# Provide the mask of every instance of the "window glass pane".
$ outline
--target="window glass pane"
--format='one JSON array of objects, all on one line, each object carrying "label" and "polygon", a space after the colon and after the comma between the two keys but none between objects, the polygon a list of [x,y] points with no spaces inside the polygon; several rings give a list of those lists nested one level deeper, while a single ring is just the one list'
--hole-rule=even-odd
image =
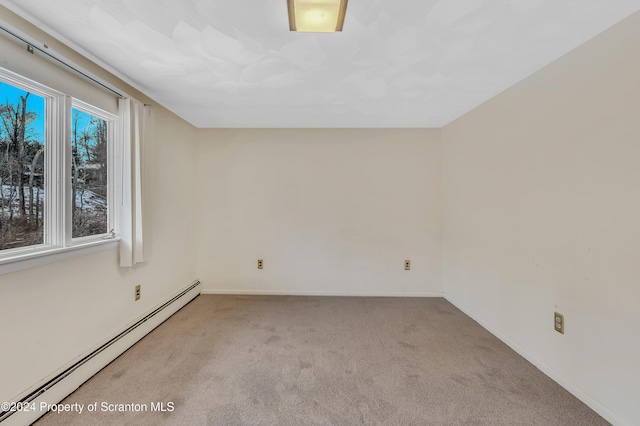
[{"label": "window glass pane", "polygon": [[72,132],[71,137],[72,151],[72,238],[103,234],[107,232],[107,154],[108,126],[106,121],[83,111],[73,108],[72,113]]},{"label": "window glass pane", "polygon": [[43,223],[44,211],[44,169],[45,99],[4,82],[0,83],[0,250],[19,248],[44,243]]}]

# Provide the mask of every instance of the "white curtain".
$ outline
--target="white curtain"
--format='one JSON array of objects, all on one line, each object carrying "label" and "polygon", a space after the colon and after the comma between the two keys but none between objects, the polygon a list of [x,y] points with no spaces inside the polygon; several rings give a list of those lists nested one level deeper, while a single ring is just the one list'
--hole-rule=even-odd
[{"label": "white curtain", "polygon": [[143,160],[141,156],[150,130],[149,124],[153,115],[151,107],[131,99],[120,99],[120,120],[122,128],[122,165],[121,177],[122,197],[120,205],[120,267],[130,267],[146,260],[144,247],[143,228]]}]

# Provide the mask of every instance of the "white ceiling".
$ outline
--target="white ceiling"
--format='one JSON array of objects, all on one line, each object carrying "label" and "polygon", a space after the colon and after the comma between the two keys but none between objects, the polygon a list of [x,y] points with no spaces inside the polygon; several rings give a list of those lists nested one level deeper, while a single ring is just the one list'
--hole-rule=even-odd
[{"label": "white ceiling", "polygon": [[107,68],[197,127],[442,127],[640,8],[640,0],[349,0],[343,33],[315,34],[288,32],[287,0],[0,0],[4,5]]}]

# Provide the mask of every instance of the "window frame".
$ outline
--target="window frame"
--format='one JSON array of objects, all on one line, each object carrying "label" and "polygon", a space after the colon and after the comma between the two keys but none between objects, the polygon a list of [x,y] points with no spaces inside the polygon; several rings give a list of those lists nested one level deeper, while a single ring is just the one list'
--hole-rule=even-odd
[{"label": "window frame", "polygon": [[[118,178],[120,168],[125,166],[121,163],[122,135],[119,115],[110,113],[81,100],[73,98],[58,91],[6,69],[0,66],[0,81],[44,98],[45,102],[44,121],[45,178],[43,228],[43,243],[0,251],[0,275],[41,265],[101,251],[117,248],[120,240],[119,235],[120,199],[122,192],[121,182]],[[77,238],[72,238],[71,183],[71,121],[73,108],[80,110],[105,120],[108,126],[107,155],[107,233]],[[115,234],[109,233],[112,228]]]}]

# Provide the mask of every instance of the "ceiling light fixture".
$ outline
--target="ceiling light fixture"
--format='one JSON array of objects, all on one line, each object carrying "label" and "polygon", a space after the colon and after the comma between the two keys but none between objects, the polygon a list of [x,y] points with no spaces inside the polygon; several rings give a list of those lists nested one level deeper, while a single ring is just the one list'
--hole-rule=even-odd
[{"label": "ceiling light fixture", "polygon": [[300,32],[331,32],[342,31],[346,10],[348,0],[287,0],[289,16],[290,30]]}]

